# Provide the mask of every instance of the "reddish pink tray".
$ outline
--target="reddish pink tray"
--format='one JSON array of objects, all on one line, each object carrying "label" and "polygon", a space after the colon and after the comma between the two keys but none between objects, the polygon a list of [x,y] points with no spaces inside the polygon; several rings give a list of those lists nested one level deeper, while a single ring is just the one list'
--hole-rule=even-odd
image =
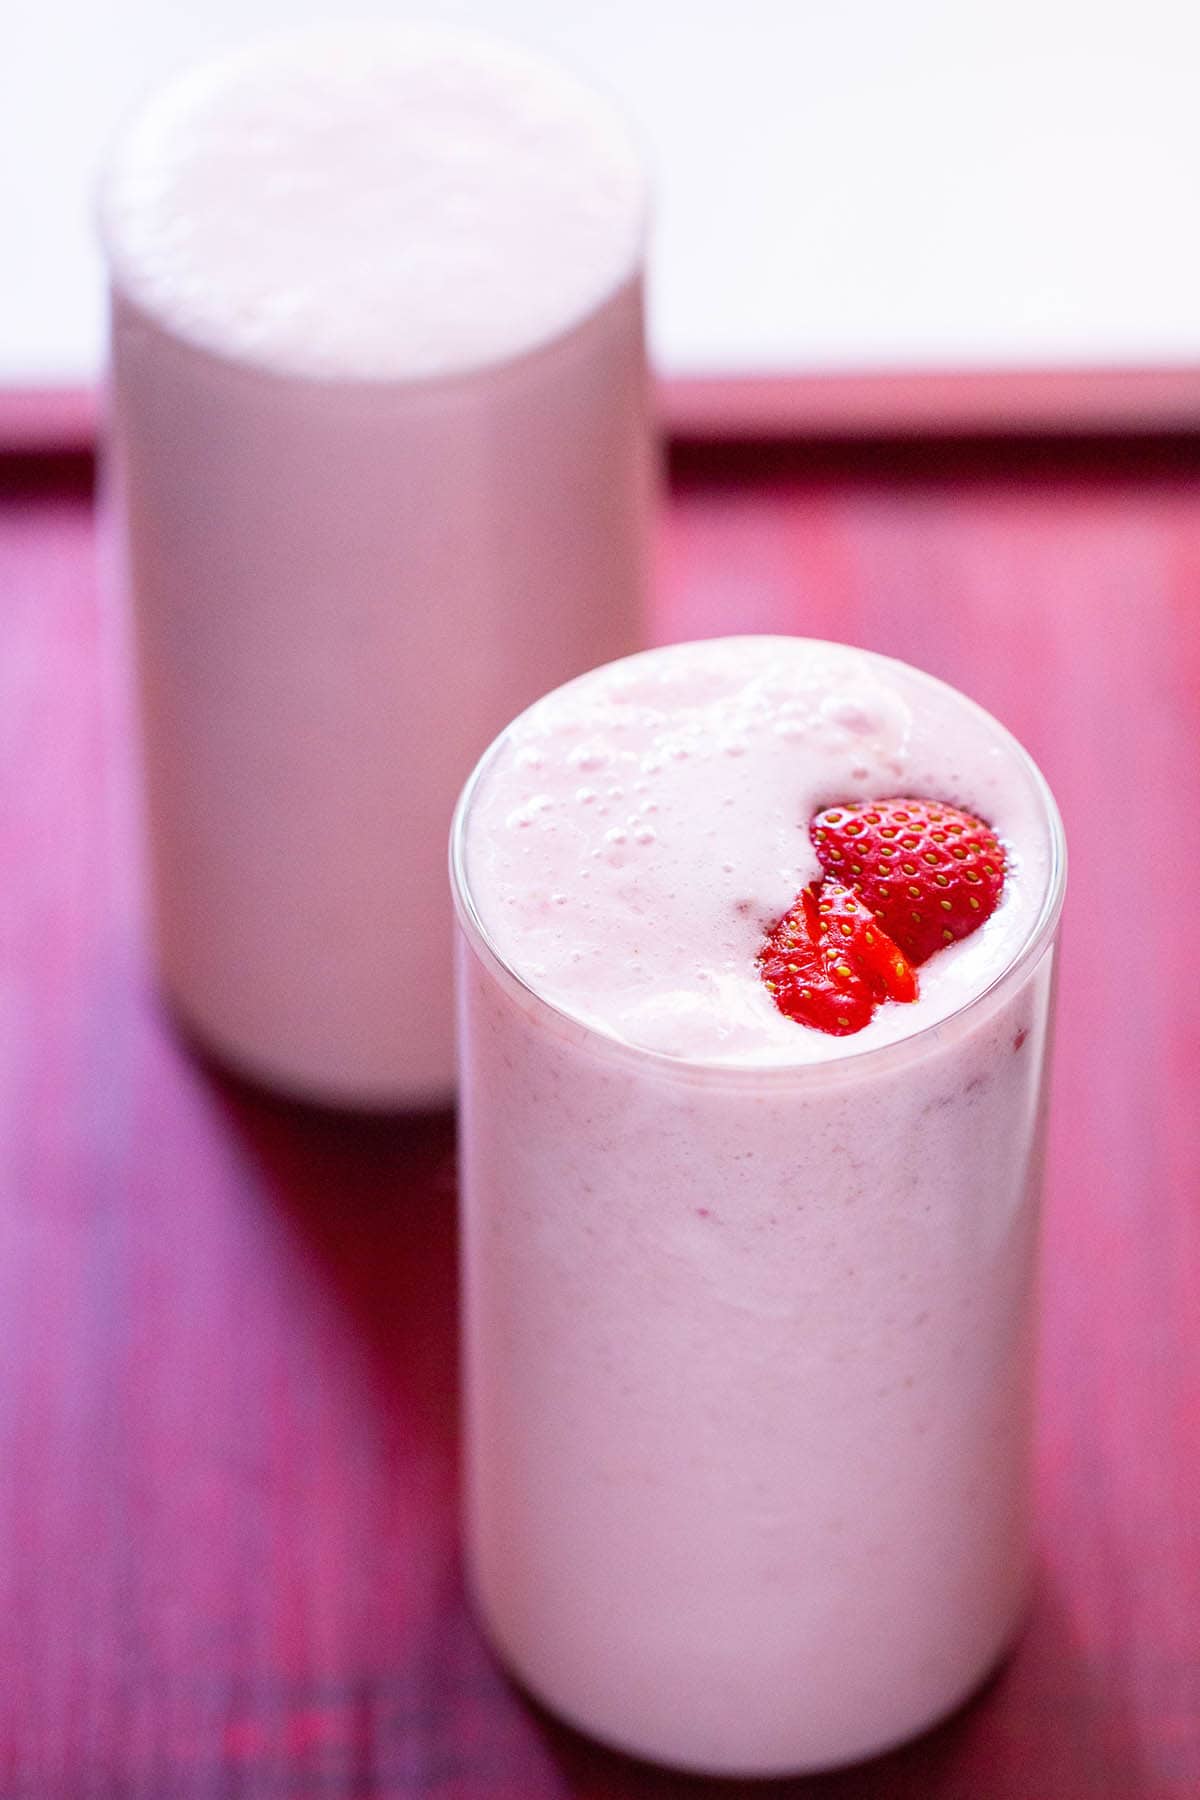
[{"label": "reddish pink tray", "polygon": [[[1180,366],[1153,368],[1077,368],[959,372],[915,371],[886,373],[667,379],[658,383],[659,410],[673,440],[713,443],[880,438],[956,439],[972,433],[1015,437],[1185,433],[1200,428],[1200,367]],[[87,449],[93,440],[97,410],[96,395],[86,388],[0,390],[0,444],[10,452]]]},{"label": "reddish pink tray", "polygon": [[[665,1776],[595,1749],[528,1706],[492,1663],[462,1603],[454,1515],[454,1158],[448,1118],[363,1122],[300,1110],[248,1091],[188,1056],[149,991],[138,902],[119,630],[99,607],[87,454],[0,453],[0,645],[3,895],[0,907],[0,1790],[2,1799],[436,1796],[438,1800],[546,1800],[749,1792]],[[737,629],[798,630],[861,642],[927,665],[1000,713],[1040,758],[1063,803],[1072,849],[1050,1181],[1039,1484],[1041,1575],[1030,1628],[1007,1669],[972,1706],[927,1739],[870,1767],[764,1791],[813,1800],[1196,1800],[1200,1774],[1200,1007],[1194,924],[1200,854],[1200,443],[678,451],[663,536],[659,637]]]}]

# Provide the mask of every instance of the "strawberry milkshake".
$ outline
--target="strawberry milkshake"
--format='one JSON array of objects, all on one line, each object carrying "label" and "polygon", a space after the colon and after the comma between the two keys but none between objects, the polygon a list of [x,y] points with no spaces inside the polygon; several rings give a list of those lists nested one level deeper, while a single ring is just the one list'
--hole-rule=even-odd
[{"label": "strawberry milkshake", "polygon": [[612,1745],[683,1769],[750,1776],[817,1769],[872,1755],[927,1727],[971,1693],[1011,1642],[1028,1596],[1030,1435],[1037,1225],[1055,937],[1064,884],[1062,827],[1043,779],[1015,739],[971,702],[928,676],[882,657],[803,639],[741,638],[660,649],[599,669],[552,693],[516,720],[484,757],[460,801],[451,848],[458,913],[468,1553],[476,1601],[500,1657],[543,1703]]},{"label": "strawberry milkshake", "polygon": [[101,216],[112,281],[113,432],[136,642],[155,932],[161,981],[195,1034],[246,1073],[305,1097],[365,1107],[443,1103],[453,1092],[452,922],[445,887],[445,836],[456,795],[473,762],[509,718],[549,686],[639,646],[653,472],[642,310],[643,169],[624,120],[566,71],[474,32],[380,21],[310,27],[252,44],[183,74],[146,102],[115,143],[101,189]]}]

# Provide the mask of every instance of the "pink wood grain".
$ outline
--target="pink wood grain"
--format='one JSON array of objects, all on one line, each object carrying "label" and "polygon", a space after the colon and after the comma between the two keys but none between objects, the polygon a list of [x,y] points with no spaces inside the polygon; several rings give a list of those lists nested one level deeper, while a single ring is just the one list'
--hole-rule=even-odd
[{"label": "pink wood grain", "polygon": [[[150,993],[139,913],[120,629],[99,600],[86,460],[8,457],[0,471],[0,1800],[276,1800],[280,1796],[541,1800],[732,1796],[749,1789],[681,1781],[600,1752],[528,1707],[493,1665],[462,1603],[454,1526],[454,1169],[451,1121],[341,1118],[286,1106],[246,1090],[189,1057]],[[1035,750],[1061,796],[1073,852],[1050,1179],[1040,1480],[1041,1579],[1029,1631],[1008,1668],[976,1703],[929,1738],[868,1768],[762,1791],[800,1800],[1189,1800],[1200,1792],[1200,1007],[1193,930],[1200,836],[1200,444],[680,454],[664,526],[659,637],[759,628],[836,635],[920,661],[995,708]]]}]

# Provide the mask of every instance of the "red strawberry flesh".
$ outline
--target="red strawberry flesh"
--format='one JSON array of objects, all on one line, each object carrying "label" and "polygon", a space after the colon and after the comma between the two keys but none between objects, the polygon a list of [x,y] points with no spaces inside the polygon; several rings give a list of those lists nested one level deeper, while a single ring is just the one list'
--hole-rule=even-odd
[{"label": "red strawberry flesh", "polygon": [[835,1035],[850,1035],[863,1029],[873,1017],[877,1000],[915,1000],[917,982],[910,966],[876,922],[858,893],[840,882],[826,879],[805,889],[796,904],[769,931],[759,958],[759,970],[780,1011],[798,1022]]},{"label": "red strawberry flesh", "polygon": [[938,950],[973,933],[995,911],[1003,886],[1006,859],[1000,842],[988,826],[974,816],[948,804],[907,798],[835,806],[819,812],[810,823],[810,834],[820,862],[827,875],[856,888],[882,928],[914,966],[922,964]]},{"label": "red strawberry flesh", "polygon": [[759,970],[780,1011],[798,1022],[835,1035],[849,1035],[863,1029],[874,1014],[874,998],[868,982],[821,935],[813,891],[806,889],[796,904],[769,930],[759,957]]},{"label": "red strawberry flesh", "polygon": [[817,887],[817,906],[827,937],[838,945],[846,957],[867,982],[878,1002],[889,998],[908,1003],[917,999],[917,981],[912,967],[869,909],[859,890],[828,877]]}]

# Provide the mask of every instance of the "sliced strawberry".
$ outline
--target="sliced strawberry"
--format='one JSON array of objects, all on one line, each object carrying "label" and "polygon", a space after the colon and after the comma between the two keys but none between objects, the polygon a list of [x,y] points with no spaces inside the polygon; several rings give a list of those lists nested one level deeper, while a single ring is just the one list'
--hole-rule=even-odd
[{"label": "sliced strawberry", "polygon": [[768,934],[758,961],[761,973],[779,1009],[794,1020],[836,1035],[848,1035],[863,1029],[873,1016],[876,1002],[890,998],[909,1002],[917,997],[916,976],[894,943],[888,938],[855,890],[828,878],[803,890],[799,900]]},{"label": "sliced strawberry", "polygon": [[820,863],[827,874],[855,887],[882,927],[912,965],[919,965],[947,944],[968,936],[993,913],[1003,888],[1006,855],[992,829],[973,816],[945,803],[898,798],[828,808],[814,816],[809,829]]},{"label": "sliced strawberry", "polygon": [[823,936],[817,902],[812,889],[806,889],[797,902],[769,931],[758,959],[759,971],[779,1010],[798,1022],[835,1035],[849,1035],[866,1027],[874,1013],[874,999],[870,985],[832,943]]},{"label": "sliced strawberry", "polygon": [[827,876],[816,888],[816,902],[825,938],[839,946],[845,957],[867,982],[877,1000],[893,999],[905,1003],[915,1001],[918,991],[916,975],[911,965],[868,907],[859,890]]}]

